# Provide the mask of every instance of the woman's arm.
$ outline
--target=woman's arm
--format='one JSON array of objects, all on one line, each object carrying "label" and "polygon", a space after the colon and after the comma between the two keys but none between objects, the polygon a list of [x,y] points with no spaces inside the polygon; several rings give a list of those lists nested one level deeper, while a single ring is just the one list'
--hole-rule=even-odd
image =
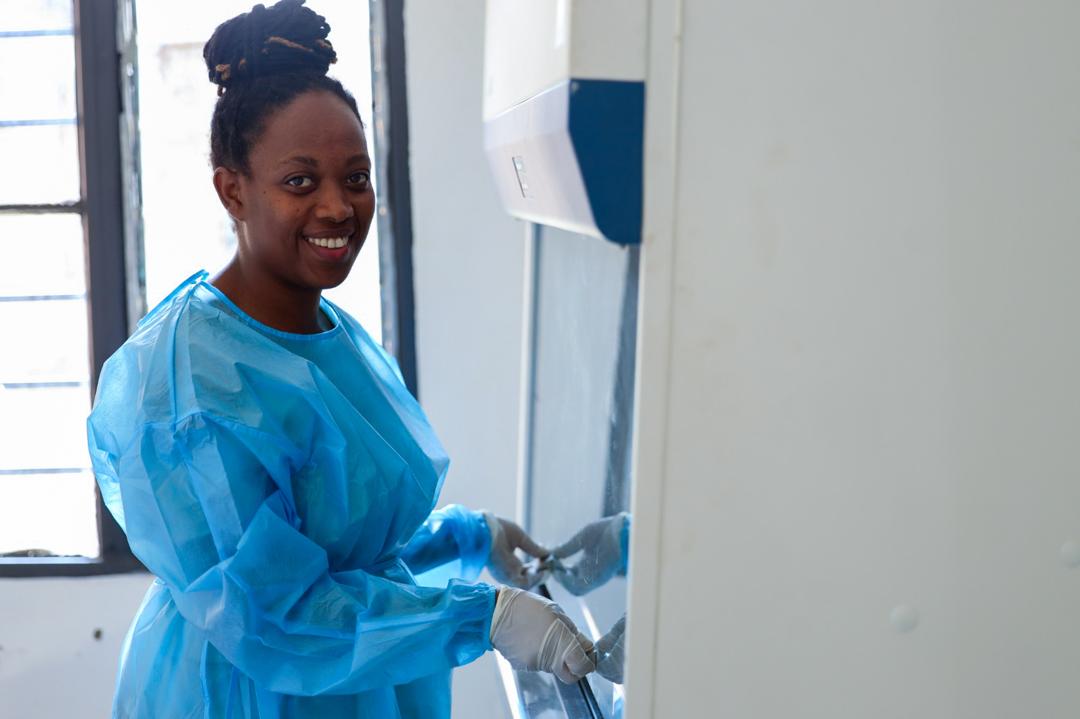
[{"label": "woman's arm", "polygon": [[[362,571],[331,573],[325,548],[305,536],[285,481],[281,439],[202,412],[172,424],[149,424],[120,456],[92,450],[97,475],[113,513],[122,519],[134,554],[166,583],[183,618],[204,632],[208,640],[235,666],[270,691],[302,695],[353,693],[374,687],[394,685],[471,661],[491,647],[489,633],[496,592],[492,586],[452,582],[444,589],[413,586]],[[91,420],[91,449],[95,450],[94,427]]]},{"label": "woman's arm", "polygon": [[491,551],[491,536],[482,512],[470,510],[460,505],[453,504],[434,511],[413,536],[402,552],[401,557],[415,574],[420,575],[460,560],[460,566],[454,566],[455,575],[468,581],[474,581],[486,564]]}]

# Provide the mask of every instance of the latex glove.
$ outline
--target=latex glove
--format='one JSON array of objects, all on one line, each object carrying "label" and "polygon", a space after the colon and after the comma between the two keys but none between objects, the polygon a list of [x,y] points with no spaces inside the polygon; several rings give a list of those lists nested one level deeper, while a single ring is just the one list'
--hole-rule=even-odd
[{"label": "latex glove", "polygon": [[554,550],[552,555],[560,561],[581,551],[582,555],[573,565],[559,561],[550,564],[557,580],[572,594],[581,595],[605,583],[625,565],[623,554],[621,536],[628,514],[624,512],[595,522],[584,527],[568,541]]},{"label": "latex glove", "polygon": [[491,536],[491,548],[487,566],[492,575],[500,582],[522,588],[531,588],[543,580],[548,571],[537,566],[526,566],[516,554],[515,550],[519,549],[538,559],[546,557],[552,552],[531,539],[520,526],[513,522],[484,511],[483,514]]},{"label": "latex glove", "polygon": [[491,623],[491,643],[517,670],[550,672],[565,683],[574,683],[595,669],[593,642],[580,632],[557,604],[536,594],[510,587],[502,587],[499,592]]},{"label": "latex glove", "polygon": [[606,679],[614,683],[623,684],[625,633],[626,619],[624,615],[612,628],[609,632],[599,639],[596,644],[597,672]]}]

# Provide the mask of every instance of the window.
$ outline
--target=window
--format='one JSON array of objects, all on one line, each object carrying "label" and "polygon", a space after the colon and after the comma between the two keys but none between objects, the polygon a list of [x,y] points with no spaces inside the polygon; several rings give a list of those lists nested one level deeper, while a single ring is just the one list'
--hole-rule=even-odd
[{"label": "window", "polygon": [[[5,172],[0,175],[0,331],[4,350],[0,355],[0,553],[9,556],[75,556],[103,560],[103,537],[99,534],[95,486],[86,452],[84,422],[90,408],[93,365],[91,309],[86,238],[91,229],[87,194],[82,189],[81,176],[95,174],[81,148],[88,130],[95,131],[101,123],[84,115],[100,111],[99,102],[83,103],[78,81],[79,49],[86,44],[78,42],[73,3],[69,0],[41,0],[34,2],[4,2],[0,18],[0,63],[6,70],[0,77],[0,152],[5,159]],[[32,72],[15,72],[12,68],[33,68]]]},{"label": "window", "polygon": [[129,52],[134,28],[129,0],[90,2],[66,0],[0,0],[0,60],[6,70],[0,78],[0,152],[4,152],[5,168],[0,185],[0,481],[0,575],[85,574],[138,569],[120,530],[102,505],[88,464],[84,422],[102,363],[126,338],[132,304],[128,268],[139,264],[132,260],[137,193],[121,191],[134,178],[131,87],[134,71]]}]

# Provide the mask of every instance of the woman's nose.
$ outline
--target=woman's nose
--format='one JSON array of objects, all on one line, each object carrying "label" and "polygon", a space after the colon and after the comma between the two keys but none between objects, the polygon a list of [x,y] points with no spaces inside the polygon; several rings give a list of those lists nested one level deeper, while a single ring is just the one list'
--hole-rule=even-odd
[{"label": "woman's nose", "polygon": [[332,186],[324,186],[320,191],[316,210],[317,218],[338,224],[342,223],[354,216],[355,212],[343,188]]}]

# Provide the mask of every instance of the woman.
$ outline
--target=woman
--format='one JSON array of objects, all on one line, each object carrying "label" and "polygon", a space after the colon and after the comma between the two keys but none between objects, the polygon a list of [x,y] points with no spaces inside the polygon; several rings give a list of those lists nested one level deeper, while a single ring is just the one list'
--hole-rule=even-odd
[{"label": "woman", "polygon": [[396,365],[350,316],[320,295],[346,278],[368,231],[374,208],[368,149],[354,98],[324,73],[335,58],[325,21],[298,0],[285,0],[269,8],[260,6],[219,26],[203,50],[211,80],[220,87],[210,133],[214,187],[237,228],[238,249],[230,264],[212,280],[202,271],[183,283],[147,316],[104,368],[88,429],[92,460],[102,493],[137,555],[156,576],[124,644],[114,704],[114,717],[449,717],[450,670],[495,647],[519,668],[549,671],[570,682],[594,669],[592,645],[554,604],[523,590],[452,580],[439,586],[419,586],[413,576],[452,565],[472,580],[486,563],[500,580],[526,586],[532,579],[513,553],[518,547],[537,557],[548,554],[511,522],[453,505],[433,513],[448,462],[422,411],[404,388]]}]

